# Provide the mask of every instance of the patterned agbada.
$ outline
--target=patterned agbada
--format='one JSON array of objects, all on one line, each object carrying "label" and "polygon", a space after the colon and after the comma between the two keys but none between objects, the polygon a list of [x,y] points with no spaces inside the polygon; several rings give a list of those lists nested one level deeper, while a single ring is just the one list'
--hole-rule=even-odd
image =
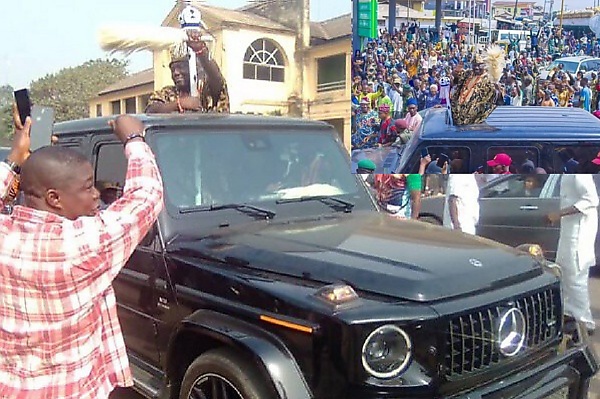
[{"label": "patterned agbada", "polygon": [[496,107],[496,101],[497,92],[495,86],[485,73],[478,76],[474,74],[472,70],[460,71],[455,78],[455,87],[452,95],[451,102],[452,117],[455,125],[469,125],[483,123]]},{"label": "patterned agbada", "polygon": [[356,117],[356,131],[352,136],[352,148],[355,149],[370,148],[376,145],[378,141],[379,131],[375,129],[379,125],[380,121],[377,111],[372,110],[367,113],[359,112]]},{"label": "patterned agbada", "polygon": [[[115,386],[132,386],[132,378],[117,314],[115,295],[111,285],[113,280],[151,226],[162,208],[162,182],[152,153],[146,144],[132,142],[125,147],[128,164],[127,177],[123,196],[95,217],[82,217],[72,221],[55,214],[17,205],[10,216],[0,214],[0,397],[18,399],[49,398],[72,399],[106,398]],[[3,162],[0,166],[0,193],[5,195],[15,176]]]},{"label": "patterned agbada", "polygon": [[[201,108],[202,108],[200,112],[208,112],[229,113],[230,109],[230,104],[227,87],[225,81],[216,102],[210,94],[208,85],[203,85],[200,98]],[[176,102],[180,96],[176,86],[167,86],[162,89],[154,92],[150,97],[147,106],[157,103],[163,103]]]}]

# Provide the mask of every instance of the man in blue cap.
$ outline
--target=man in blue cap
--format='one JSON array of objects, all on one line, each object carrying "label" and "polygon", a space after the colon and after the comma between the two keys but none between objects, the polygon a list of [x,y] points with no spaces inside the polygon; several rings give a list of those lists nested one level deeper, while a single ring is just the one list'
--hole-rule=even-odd
[{"label": "man in blue cap", "polygon": [[419,128],[422,122],[422,118],[420,114],[418,114],[417,100],[414,98],[409,98],[407,101],[407,114],[405,118],[410,133],[415,133]]}]

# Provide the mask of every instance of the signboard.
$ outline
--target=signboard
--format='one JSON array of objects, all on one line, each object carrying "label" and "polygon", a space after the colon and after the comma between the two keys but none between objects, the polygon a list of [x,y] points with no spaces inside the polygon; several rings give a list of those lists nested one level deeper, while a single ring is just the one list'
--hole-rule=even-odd
[{"label": "signboard", "polygon": [[358,28],[358,34],[360,37],[377,38],[378,34],[377,14],[378,4],[378,0],[358,0],[357,20]]}]

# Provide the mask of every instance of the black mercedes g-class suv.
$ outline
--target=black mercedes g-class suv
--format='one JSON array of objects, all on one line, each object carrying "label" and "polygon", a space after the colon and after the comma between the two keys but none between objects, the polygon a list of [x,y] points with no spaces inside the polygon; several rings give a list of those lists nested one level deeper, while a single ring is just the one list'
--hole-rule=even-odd
[{"label": "black mercedes g-class suv", "polygon": [[[543,261],[516,249],[420,222],[395,220],[378,210],[360,177],[348,173],[350,161],[333,127],[321,122],[237,115],[140,115],[146,126],[146,140],[156,154],[165,185],[165,209],[114,282],[120,319],[138,391],[149,397],[178,398],[298,399],[315,398],[545,398],[569,394],[568,398],[586,398],[589,381],[599,367],[584,336],[564,346],[561,292],[558,277],[544,270]],[[122,147],[109,130],[106,117],[56,124],[58,145],[76,148],[90,158],[102,189],[118,190],[124,183],[126,165]],[[117,196],[102,195],[107,203]]]},{"label": "black mercedes g-class suv", "polygon": [[[431,108],[420,112],[423,118],[421,126],[406,145],[395,147],[383,147],[360,150],[353,150],[352,155],[352,171],[356,172],[357,163],[364,158],[371,159],[377,166],[375,173],[418,173],[422,154],[426,151],[434,160],[443,154],[447,156],[453,173],[495,173],[486,163],[500,153],[507,153],[512,158],[511,171],[516,174],[532,173],[535,168],[543,168],[548,174],[563,173],[596,173],[589,164],[600,151],[600,121],[588,112],[579,108],[529,107],[500,106],[482,124],[463,126],[455,126],[450,123],[448,111],[442,108]],[[425,173],[439,173],[430,170]]]}]

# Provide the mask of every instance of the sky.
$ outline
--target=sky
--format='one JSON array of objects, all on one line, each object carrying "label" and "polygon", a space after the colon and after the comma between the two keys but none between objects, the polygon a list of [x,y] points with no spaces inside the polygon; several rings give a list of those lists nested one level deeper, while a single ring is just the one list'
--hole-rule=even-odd
[{"label": "sky", "polygon": [[[107,58],[108,54],[102,51],[96,41],[96,35],[99,28],[105,24],[118,23],[146,24],[159,26],[176,2],[174,0],[21,0],[4,2],[0,18],[0,85],[10,84],[16,89],[26,87],[33,81],[66,67],[76,66],[92,59]],[[311,20],[320,21],[351,12],[351,0],[311,0]],[[129,56],[130,65],[129,72],[135,72],[152,67],[152,58],[149,52]],[[237,8],[248,3],[248,0],[206,0],[206,4],[229,8]]]}]

